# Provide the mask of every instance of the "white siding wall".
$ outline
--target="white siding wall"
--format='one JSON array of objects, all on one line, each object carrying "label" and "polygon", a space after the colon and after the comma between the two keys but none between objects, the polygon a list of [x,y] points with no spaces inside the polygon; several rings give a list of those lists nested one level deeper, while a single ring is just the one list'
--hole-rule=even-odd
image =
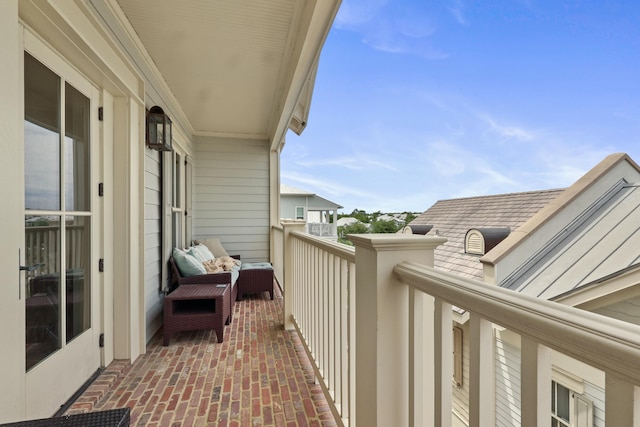
[{"label": "white siding wall", "polygon": [[593,427],[605,427],[605,423],[604,419],[605,413],[605,390],[597,385],[588,382],[584,382],[584,398],[593,402],[593,414],[594,418],[593,423]]},{"label": "white siding wall", "polygon": [[322,218],[321,213],[320,211],[308,211],[307,214],[307,222],[310,223],[320,223],[322,222]]},{"label": "white siding wall", "polygon": [[299,206],[307,206],[307,200],[306,196],[280,196],[280,218],[285,219],[295,219],[296,213],[295,207]]},{"label": "white siding wall", "polygon": [[[495,360],[496,378],[496,426],[512,427],[520,424],[520,387],[521,383],[520,366],[520,348],[516,343],[507,341],[497,334],[496,339],[496,356]],[[604,427],[605,390],[587,379],[581,378],[584,389],[583,397],[593,403],[594,427]],[[580,374],[583,370],[579,370],[571,374],[580,379]],[[561,368],[568,368],[565,363]]]},{"label": "white siding wall", "polygon": [[520,373],[520,349],[516,346],[504,340],[498,333],[495,340],[495,356],[496,418],[496,426],[503,427],[511,427],[520,425],[520,402],[521,398],[520,393],[521,378]]},{"label": "white siding wall", "polygon": [[198,137],[195,141],[195,172],[193,198],[193,239],[203,239],[209,237],[219,237],[228,253],[241,255],[244,262],[269,261],[269,247],[270,211],[269,146],[268,141]]},{"label": "white siding wall", "polygon": [[146,335],[147,343],[161,326],[162,318],[162,300],[160,292],[161,270],[161,231],[162,227],[161,214],[161,187],[162,189],[160,153],[152,150],[145,150],[145,176],[144,183],[145,221],[144,240],[145,256],[144,276]]}]

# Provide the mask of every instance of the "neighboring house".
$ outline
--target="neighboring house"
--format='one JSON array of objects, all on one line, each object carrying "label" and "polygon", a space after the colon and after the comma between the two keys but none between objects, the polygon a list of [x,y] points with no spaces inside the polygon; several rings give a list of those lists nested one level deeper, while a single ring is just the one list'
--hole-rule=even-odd
[{"label": "neighboring house", "polygon": [[[146,344],[161,327],[163,298],[169,282],[167,263],[172,247],[188,245],[192,238],[219,237],[228,250],[248,261],[269,261],[272,255],[271,232],[280,222],[279,208],[280,154],[290,129],[299,135],[306,126],[320,53],[341,1],[337,0],[304,1],[180,2],[164,0],[85,0],[81,1],[3,0],[0,5],[0,136],[2,188],[0,267],[4,281],[0,290],[0,362],[0,423],[51,416],[92,376],[115,359],[133,361],[146,350]],[[172,127],[150,125],[158,106],[172,122]]]},{"label": "neighboring house", "polygon": [[307,222],[307,233],[322,237],[337,238],[337,210],[343,208],[343,206],[323,198],[313,193],[290,186],[282,184],[280,187],[280,217],[288,219],[303,220]]},{"label": "neighboring house", "polygon": [[337,225],[339,227],[349,226],[357,223],[360,222],[357,218],[349,217],[343,217],[339,219],[338,218]]},{"label": "neighboring house", "polygon": [[[435,251],[436,267],[532,296],[552,300],[640,325],[640,167],[625,154],[612,154],[567,189],[441,201],[414,220],[413,224],[434,225],[428,234],[447,237],[449,241]],[[550,415],[558,426],[603,426],[605,379],[601,371],[552,352],[554,413]],[[503,325],[495,327],[495,425],[500,426],[520,425],[520,338]],[[454,411],[458,425],[466,425],[468,418],[468,364],[467,313],[455,308],[454,340],[459,340],[455,351],[462,351],[462,357],[458,357],[458,387],[454,389]]]}]

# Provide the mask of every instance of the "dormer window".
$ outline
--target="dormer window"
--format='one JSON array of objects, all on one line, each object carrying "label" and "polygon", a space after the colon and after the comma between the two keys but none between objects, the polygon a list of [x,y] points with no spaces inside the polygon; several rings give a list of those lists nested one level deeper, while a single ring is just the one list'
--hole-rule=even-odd
[{"label": "dormer window", "polygon": [[402,233],[405,234],[413,234],[426,235],[433,227],[433,225],[425,224],[411,224],[413,225],[408,225],[403,228]]},{"label": "dormer window", "polygon": [[465,253],[476,255],[484,255],[508,236],[510,232],[510,228],[477,228],[471,229],[466,233],[465,240]]}]

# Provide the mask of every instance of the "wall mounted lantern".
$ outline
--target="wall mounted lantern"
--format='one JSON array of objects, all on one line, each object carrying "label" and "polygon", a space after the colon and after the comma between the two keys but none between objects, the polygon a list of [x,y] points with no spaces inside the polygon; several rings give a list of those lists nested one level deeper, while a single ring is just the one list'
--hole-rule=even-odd
[{"label": "wall mounted lantern", "polygon": [[164,112],[162,108],[158,106],[153,106],[148,110],[146,119],[147,123],[146,132],[146,146],[152,149],[160,151],[172,151],[172,121]]}]

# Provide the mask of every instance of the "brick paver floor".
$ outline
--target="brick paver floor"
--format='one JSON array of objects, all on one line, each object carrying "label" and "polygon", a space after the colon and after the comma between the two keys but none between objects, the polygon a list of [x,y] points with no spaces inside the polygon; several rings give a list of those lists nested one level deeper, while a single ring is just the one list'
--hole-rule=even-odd
[{"label": "brick paver floor", "polygon": [[225,326],[224,343],[218,343],[213,331],[182,332],[174,335],[168,347],[162,347],[162,331],[158,332],[147,346],[147,353],[141,356],[132,364],[122,361],[113,361],[65,413],[70,414],[108,409],[127,406],[131,408],[131,426],[321,426],[337,426],[320,386],[314,379],[314,374],[305,352],[296,333],[285,331],[282,324],[282,296],[276,285],[275,300],[270,300],[267,293],[246,296],[245,300],[236,302],[232,324]]}]

